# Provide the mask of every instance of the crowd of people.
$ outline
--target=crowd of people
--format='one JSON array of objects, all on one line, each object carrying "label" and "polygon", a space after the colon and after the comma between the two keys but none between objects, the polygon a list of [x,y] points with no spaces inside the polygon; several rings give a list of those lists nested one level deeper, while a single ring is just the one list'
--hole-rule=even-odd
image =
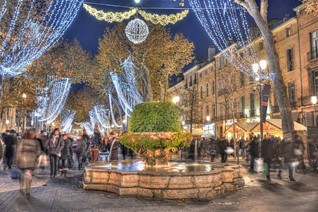
[{"label": "crowd of people", "polygon": [[[255,172],[261,161],[263,165],[262,170],[263,168],[267,180],[271,180],[270,169],[274,167],[277,169],[277,175],[281,180],[281,174],[283,166],[286,165],[288,168],[289,177],[290,181],[295,181],[294,174],[296,170],[306,170],[305,160],[304,162],[305,147],[304,143],[300,136],[295,133],[284,134],[284,140],[277,137],[267,135],[261,140],[259,135],[257,136],[251,134],[247,139],[241,138],[235,143],[234,139],[229,140],[224,137],[218,138],[215,139],[213,136],[209,138],[203,138],[199,147],[199,153],[202,155],[210,155],[212,163],[219,155],[221,163],[226,163],[229,156],[238,156],[250,163],[249,168],[250,172]],[[314,160],[314,168],[318,166],[318,144],[310,144],[308,148],[311,148],[313,153],[309,157]]]},{"label": "crowd of people", "polygon": [[120,136],[120,133],[110,132],[109,135],[104,135],[96,128],[93,135],[89,136],[85,129],[75,136],[71,134],[61,133],[57,127],[49,134],[43,131],[41,131],[38,135],[35,130],[31,129],[26,130],[21,139],[14,130],[9,130],[2,134],[2,138],[0,141],[0,161],[3,160],[3,171],[17,169],[19,173],[19,185],[22,192],[25,186],[26,194],[29,196],[32,179],[32,173],[37,168],[41,168],[43,169],[48,166],[50,167],[50,178],[55,179],[59,173],[63,176],[65,176],[70,168],[81,170],[84,163],[100,161],[99,157],[101,153],[108,154],[112,145],[111,160],[118,160],[119,150],[125,159],[127,151],[116,138]]}]

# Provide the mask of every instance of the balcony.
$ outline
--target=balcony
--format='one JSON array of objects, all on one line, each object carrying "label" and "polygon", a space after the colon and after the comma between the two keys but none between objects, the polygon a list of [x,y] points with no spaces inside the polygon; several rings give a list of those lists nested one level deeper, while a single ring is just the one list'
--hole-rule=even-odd
[{"label": "balcony", "polygon": [[308,63],[308,68],[312,68],[317,67],[318,63],[318,50],[316,51],[309,52],[307,53]]}]

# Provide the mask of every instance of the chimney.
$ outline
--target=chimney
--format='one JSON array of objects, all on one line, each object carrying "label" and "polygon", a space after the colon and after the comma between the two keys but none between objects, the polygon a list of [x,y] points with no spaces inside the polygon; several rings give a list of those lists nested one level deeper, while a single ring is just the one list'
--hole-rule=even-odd
[{"label": "chimney", "polygon": [[213,61],[214,57],[216,53],[216,49],[210,45],[208,48],[208,60],[209,62]]}]

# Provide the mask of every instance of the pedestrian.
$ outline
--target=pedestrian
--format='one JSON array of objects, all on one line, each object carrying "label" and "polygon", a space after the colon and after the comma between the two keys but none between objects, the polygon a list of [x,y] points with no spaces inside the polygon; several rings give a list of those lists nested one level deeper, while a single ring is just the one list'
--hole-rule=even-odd
[{"label": "pedestrian", "polygon": [[254,166],[255,160],[259,158],[259,145],[258,138],[256,136],[252,136],[251,134],[249,146],[250,163],[250,171],[253,172],[254,172]]},{"label": "pedestrian", "polygon": [[221,160],[222,163],[226,163],[227,161],[227,155],[226,151],[229,146],[228,142],[227,141],[223,135],[218,143],[219,143],[218,147],[220,148],[218,148],[220,152]]},{"label": "pedestrian", "polygon": [[216,157],[218,153],[218,145],[217,141],[214,137],[213,135],[212,138],[211,137],[209,145],[208,150],[211,157],[211,162],[214,162]]},{"label": "pedestrian", "polygon": [[43,130],[41,130],[41,131],[37,138],[38,138],[38,140],[42,143],[40,144],[43,151],[43,152],[47,154],[47,148],[48,142],[47,133]]},{"label": "pedestrian", "polygon": [[0,166],[1,168],[3,158],[4,156],[4,145],[2,141],[2,139],[0,139]]},{"label": "pedestrian", "polygon": [[83,162],[84,162],[84,156],[86,148],[86,144],[82,136],[83,136],[82,133],[80,133],[77,138],[77,145],[74,151],[76,158],[76,159],[78,166],[78,170],[81,170]]},{"label": "pedestrian", "polygon": [[297,157],[299,163],[297,167],[297,169],[304,170],[306,169],[306,166],[304,160],[304,156],[305,146],[303,141],[300,136],[296,134],[295,137],[295,148],[294,152],[296,157]]},{"label": "pedestrian", "polygon": [[274,151],[275,153],[274,144],[274,138],[273,136],[270,138],[265,135],[265,137],[261,143],[261,158],[263,158],[264,164],[264,172],[267,179],[269,181],[271,180],[270,173],[271,164],[274,157]]},{"label": "pedestrian", "polygon": [[94,132],[91,142],[91,149],[90,153],[91,157],[91,162],[95,162],[98,161],[99,149],[100,147],[101,149],[101,142],[102,144],[101,138],[101,134],[98,128],[96,127],[94,128]]},{"label": "pedestrian", "polygon": [[112,161],[114,160],[118,160],[119,147],[120,147],[119,139],[117,139],[117,137],[116,133],[112,131],[111,133],[110,131],[109,141],[110,139],[111,148],[110,152],[111,156],[112,157],[110,157]]},{"label": "pedestrian", "polygon": [[[230,139],[230,147],[234,150],[236,149],[234,148],[235,146],[235,141],[233,137]],[[235,150],[231,155],[234,157],[234,154]]]},{"label": "pedestrian", "polygon": [[[285,133],[282,141],[280,147],[280,157],[284,159],[284,163],[287,164],[289,173],[289,177],[290,181],[295,181],[294,176],[295,168],[295,164],[296,158],[294,152],[296,144],[292,133]],[[279,170],[279,175],[281,175],[281,170]]]},{"label": "pedestrian", "polygon": [[3,135],[3,140],[5,145],[4,162],[4,170],[6,170],[8,168],[10,170],[12,166],[14,154],[15,149],[17,142],[17,138],[14,134],[15,131],[13,130],[9,131],[8,131],[4,134]]},{"label": "pedestrian", "polygon": [[26,195],[30,195],[30,191],[32,180],[32,173],[36,167],[38,163],[39,156],[43,153],[40,144],[37,140],[36,138],[36,134],[35,130],[27,130],[25,134],[23,136],[20,142],[18,142],[14,161],[17,166],[20,170],[20,174],[19,181],[20,191],[22,192],[25,184],[25,189]]},{"label": "pedestrian", "polygon": [[71,141],[68,137],[67,134],[63,134],[62,136],[62,140],[64,144],[64,146],[61,152],[61,157],[59,159],[59,165],[61,176],[67,177],[66,176],[69,166],[70,161],[72,157],[72,145]]},{"label": "pedestrian", "polygon": [[84,159],[85,163],[89,161],[90,145],[90,138],[86,130],[87,129],[83,129],[83,135],[82,137],[85,142],[85,146]]},{"label": "pedestrian", "polygon": [[64,147],[64,142],[63,142],[58,128],[55,128],[50,137],[48,141],[48,152],[50,160],[50,176],[51,178],[55,178],[57,174],[58,168],[58,160],[61,155],[61,152]]}]

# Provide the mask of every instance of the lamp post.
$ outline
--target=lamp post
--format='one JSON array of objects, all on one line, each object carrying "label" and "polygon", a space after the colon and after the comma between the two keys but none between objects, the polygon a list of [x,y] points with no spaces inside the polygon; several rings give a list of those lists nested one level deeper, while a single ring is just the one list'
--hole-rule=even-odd
[{"label": "lamp post", "polygon": [[259,96],[260,114],[260,135],[261,141],[263,138],[263,115],[262,98],[262,84],[263,78],[262,80],[261,73],[259,72],[265,71],[265,70],[267,66],[267,62],[266,60],[262,60],[258,63],[256,63],[252,65],[253,71],[256,77],[257,84],[259,91]]},{"label": "lamp post", "polygon": [[[22,112],[22,116],[23,120],[22,125],[23,123],[22,128],[22,132],[24,132],[25,128],[25,109],[23,108],[21,112]],[[27,96],[24,92],[22,95],[22,107],[25,107],[25,101],[27,97]]]},{"label": "lamp post", "polygon": [[315,107],[317,103],[317,96],[311,96],[311,103],[313,104],[314,110],[314,114],[313,112],[314,118],[314,126],[315,128],[317,124],[316,123],[316,115],[315,111],[316,111]]},{"label": "lamp post", "polygon": [[6,129],[8,129],[8,125],[10,122],[7,118],[5,122],[6,126]]}]

